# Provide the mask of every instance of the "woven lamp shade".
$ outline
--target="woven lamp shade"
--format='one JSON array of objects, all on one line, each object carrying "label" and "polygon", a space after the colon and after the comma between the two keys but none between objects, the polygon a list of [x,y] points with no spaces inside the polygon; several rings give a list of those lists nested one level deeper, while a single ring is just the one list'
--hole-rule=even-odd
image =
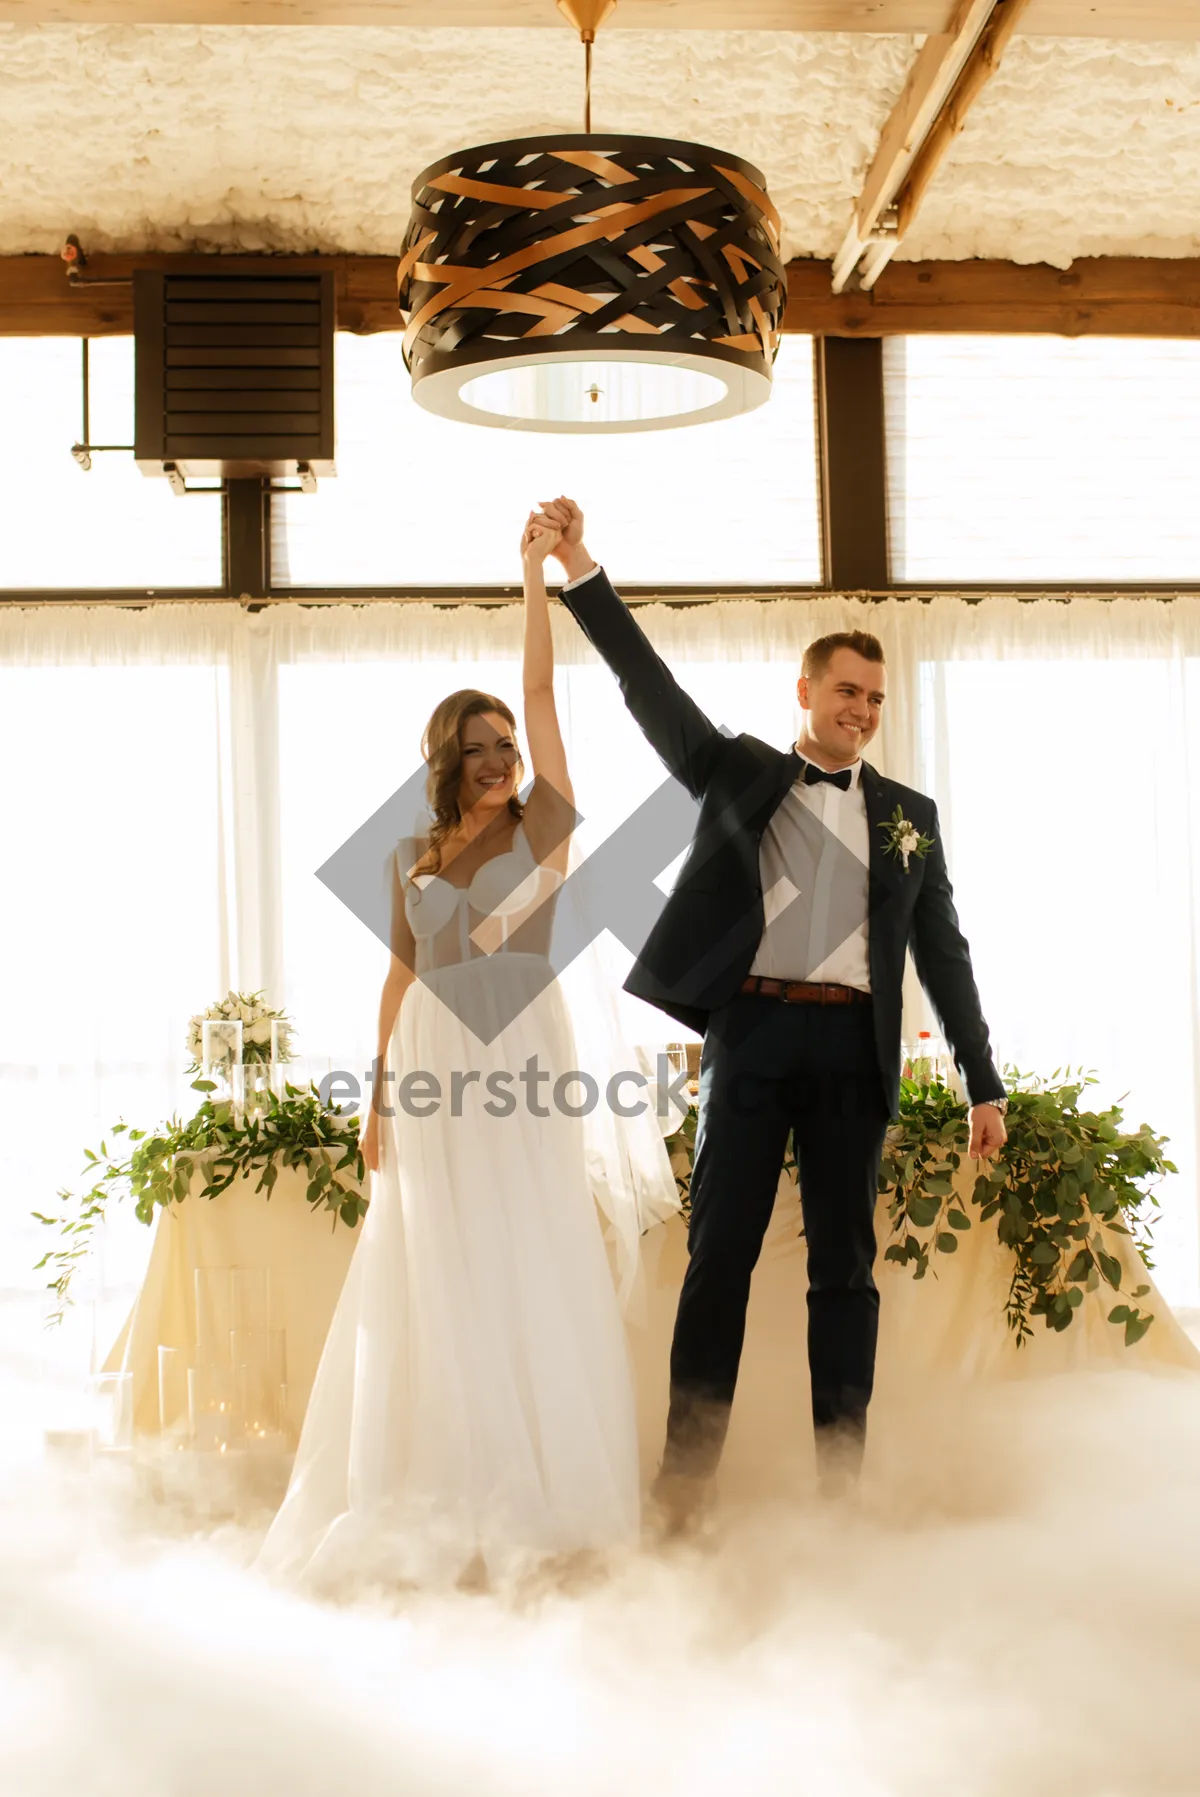
[{"label": "woven lamp shade", "polygon": [[404,350],[416,400],[432,412],[481,424],[530,430],[596,432],[669,428],[749,411],[768,399],[786,295],[779,220],[758,170],[738,157],[698,145],[656,138],[563,135],[496,143],[459,152],[426,168],[413,183],[413,210],[398,270],[399,304],[406,323]]}]

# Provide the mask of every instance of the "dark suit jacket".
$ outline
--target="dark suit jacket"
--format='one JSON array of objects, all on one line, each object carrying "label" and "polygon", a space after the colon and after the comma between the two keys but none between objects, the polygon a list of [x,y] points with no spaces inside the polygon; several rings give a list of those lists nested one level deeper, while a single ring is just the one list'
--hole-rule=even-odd
[{"label": "dark suit jacket", "polygon": [[[758,846],[767,823],[798,774],[798,758],[746,734],[728,736],[718,729],[677,683],[605,576],[599,571],[561,598],[614,673],[629,710],[667,768],[701,804],[697,828],[679,877],[625,984],[627,990],[703,1034],[710,1011],[738,993],[765,929]],[[1002,1097],[1005,1089],[994,1065],[967,947],[954,907],[935,805],[929,797],[884,777],[864,761],[861,780],[870,831],[868,937],[874,1024],[880,1071],[891,1112],[898,1110],[903,973],[910,946],[918,975],[934,1008],[972,1104]],[[935,843],[924,857],[910,857],[908,869],[890,852],[882,825],[900,804],[904,816]]]}]

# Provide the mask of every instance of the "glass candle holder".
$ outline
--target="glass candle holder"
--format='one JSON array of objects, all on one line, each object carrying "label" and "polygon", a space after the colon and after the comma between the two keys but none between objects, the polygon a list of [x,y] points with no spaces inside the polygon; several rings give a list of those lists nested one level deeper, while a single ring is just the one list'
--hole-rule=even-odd
[{"label": "glass candle holder", "polygon": [[207,1018],[202,1021],[201,1042],[201,1064],[204,1077],[213,1081],[220,1093],[232,1095],[232,1070],[244,1061],[244,1027],[240,1019]]},{"label": "glass candle holder", "polygon": [[237,1330],[265,1330],[271,1326],[273,1301],[272,1293],[271,1270],[266,1266],[249,1267],[237,1266],[229,1269],[230,1315],[230,1328]]},{"label": "glass candle holder", "polygon": [[273,1439],[281,1433],[285,1419],[283,1401],[286,1390],[286,1348],[285,1333],[281,1328],[234,1332],[231,1355],[238,1382],[238,1402],[247,1441]]},{"label": "glass candle holder", "polygon": [[94,1447],[102,1453],[127,1452],[132,1450],[134,1437],[133,1376],[131,1370],[94,1374],[89,1381],[89,1392],[92,1408],[92,1431]]},{"label": "glass candle holder", "polygon": [[188,1368],[186,1351],[179,1347],[159,1343],[157,1350],[157,1360],[160,1436],[180,1440],[186,1439],[189,1433],[189,1415],[187,1378]]},{"label": "glass candle holder", "polygon": [[232,1366],[231,1345],[234,1334],[269,1330],[272,1325],[273,1304],[271,1270],[267,1267],[205,1266],[194,1269],[194,1340],[197,1363],[204,1361],[225,1367]]},{"label": "glass candle holder", "polygon": [[242,1064],[238,1070],[241,1078],[241,1094],[235,1094],[235,1108],[239,1100],[247,1114],[261,1114],[270,1109],[270,1095],[273,1089],[273,1065],[265,1061],[250,1061]]},{"label": "glass candle holder", "polygon": [[287,1070],[289,1063],[284,1057],[285,1038],[284,1034],[285,1026],[280,1019],[272,1018],[270,1022],[270,1044],[269,1085],[278,1100],[282,1101],[286,1097]]},{"label": "glass candle holder", "polygon": [[232,1368],[205,1362],[187,1370],[189,1434],[196,1449],[202,1452],[224,1453],[241,1441],[244,1432],[237,1396],[237,1382]]},{"label": "glass candle holder", "polygon": [[194,1298],[194,1318],[193,1341],[196,1365],[227,1366],[230,1332],[233,1326],[232,1268],[224,1267],[197,1267],[193,1274]]}]

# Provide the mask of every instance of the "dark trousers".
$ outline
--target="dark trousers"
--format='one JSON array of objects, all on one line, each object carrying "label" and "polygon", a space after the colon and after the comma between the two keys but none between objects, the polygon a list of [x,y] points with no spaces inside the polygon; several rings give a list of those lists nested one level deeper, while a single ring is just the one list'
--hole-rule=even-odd
[{"label": "dark trousers", "polygon": [[695,1159],[690,1191],[689,1264],[679,1303],[671,1356],[671,1397],[663,1472],[707,1476],[716,1470],[727,1428],[742,1350],[751,1277],[772,1211],[789,1131],[793,1130],[808,1258],[808,1350],[817,1445],[839,1436],[861,1439],[873,1383],[879,1300],[872,1273],[876,1250],[874,1219],[880,1158],[889,1117],[877,1060],[871,1004],[797,1005],[758,995],[738,995],[710,1017],[702,1054]]}]

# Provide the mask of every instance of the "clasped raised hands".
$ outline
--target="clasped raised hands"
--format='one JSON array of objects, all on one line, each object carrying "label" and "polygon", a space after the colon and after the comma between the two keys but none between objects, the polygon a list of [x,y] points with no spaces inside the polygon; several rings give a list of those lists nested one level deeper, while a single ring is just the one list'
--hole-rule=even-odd
[{"label": "clasped raised hands", "polygon": [[531,511],[528,516],[521,540],[521,553],[524,564],[539,566],[543,564],[547,556],[558,547],[561,535],[559,527],[549,518],[543,514]]},{"label": "clasped raised hands", "polygon": [[584,519],[580,506],[574,501],[564,496],[541,502],[541,512],[534,514],[543,526],[553,526],[558,532],[561,545],[566,550],[578,548],[583,541]]}]

